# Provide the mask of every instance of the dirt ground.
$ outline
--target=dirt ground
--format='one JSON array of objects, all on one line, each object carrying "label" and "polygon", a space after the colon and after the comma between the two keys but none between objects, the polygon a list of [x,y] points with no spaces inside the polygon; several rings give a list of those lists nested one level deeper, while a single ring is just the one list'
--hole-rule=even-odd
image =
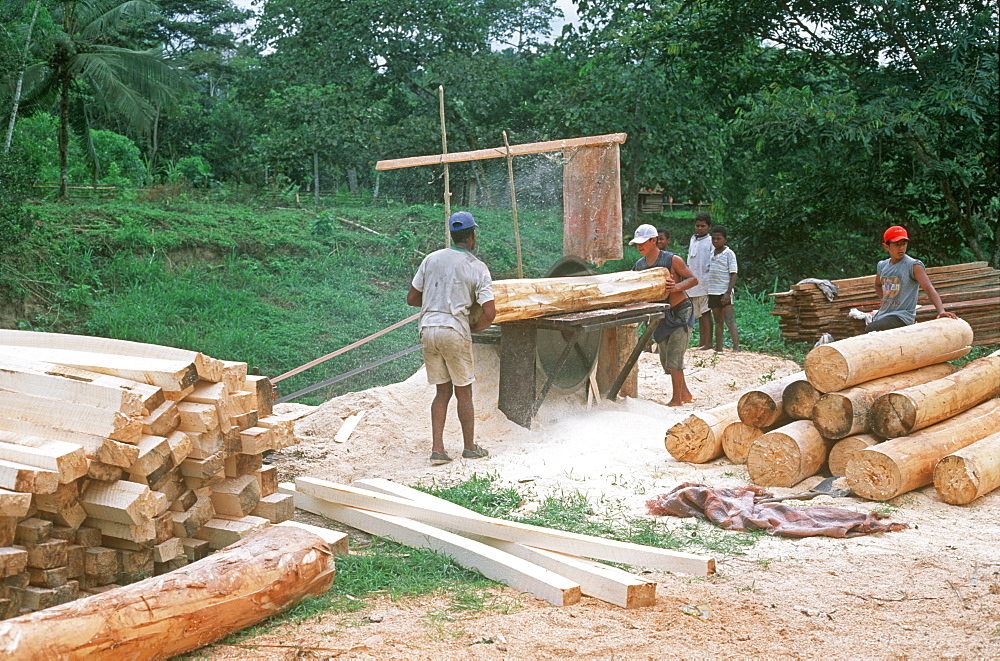
[{"label": "dirt ground", "polygon": [[[843,540],[820,537],[795,540],[765,537],[743,555],[715,555],[719,573],[708,579],[656,573],[644,574],[658,583],[656,605],[628,611],[585,596],[578,605],[558,608],[505,587],[500,592],[510,611],[441,616],[446,600],[433,596],[393,601],[386,597],[361,614],[321,616],[298,625],[285,625],[234,646],[215,645],[199,652],[210,658],[564,658],[745,657],[1000,658],[1000,491],[962,507],[946,505],[929,486],[884,503],[822,496],[813,501],[863,511],[879,509],[912,526],[904,531]],[[365,477],[384,477],[406,484],[458,481],[475,473],[491,473],[540,497],[561,490],[583,491],[598,508],[602,500],[621,501],[637,514],[645,513],[644,502],[687,480],[721,487],[747,484],[746,470],[723,459],[704,466],[677,462],[663,449],[664,432],[691,412],[734,400],[743,390],[800,369],[793,362],[751,353],[689,352],[686,374],[696,402],[681,408],[668,408],[670,384],[652,353],[641,356],[639,396],[587,409],[580,393],[546,399],[530,431],[511,423],[496,408],[497,355],[487,347],[477,347],[477,438],[492,454],[484,460],[457,460],[443,467],[429,467],[429,404],[434,392],[421,371],[403,383],[337,397],[312,411],[297,424],[303,443],[285,450],[276,462],[283,480],[304,474],[345,483]],[[344,419],[358,411],[366,414],[346,443],[332,442]],[[452,456],[460,456],[460,433],[453,407],[446,430],[446,444]],[[791,489],[774,489],[777,495],[803,492],[821,479],[815,476]]]}]

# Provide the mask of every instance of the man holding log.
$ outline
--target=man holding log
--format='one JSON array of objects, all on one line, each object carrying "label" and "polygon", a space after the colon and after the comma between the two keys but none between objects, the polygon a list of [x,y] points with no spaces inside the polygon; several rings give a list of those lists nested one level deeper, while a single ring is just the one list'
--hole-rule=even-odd
[{"label": "man holding log", "polygon": [[643,224],[638,227],[629,243],[636,246],[642,256],[634,265],[633,270],[638,271],[656,267],[668,268],[674,282],[666,302],[670,307],[655,329],[653,338],[656,343],[664,372],[670,375],[672,386],[672,397],[667,406],[680,406],[694,399],[687,387],[683,371],[684,353],[688,347],[694,323],[694,309],[691,301],[685,291],[698,284],[698,280],[688,267],[682,258],[657,246],[658,230],[651,225]]},{"label": "man holding log", "polygon": [[878,262],[874,285],[877,293],[881,300],[881,305],[871,322],[866,325],[865,332],[881,331],[914,324],[918,295],[918,288],[922,288],[938,312],[937,318],[957,318],[953,313],[945,311],[941,299],[930,281],[922,262],[906,254],[909,241],[907,232],[902,226],[892,226],[885,231],[883,237],[883,246],[889,254],[889,258]]},{"label": "man holding log", "polygon": [[[451,461],[444,448],[443,433],[449,403],[454,391],[464,442],[463,458],[485,458],[489,453],[474,441],[474,407],[471,386],[475,379],[471,334],[489,327],[496,315],[491,276],[485,264],[472,255],[476,246],[476,230],[478,226],[470,212],[457,212],[448,220],[453,247],[436,251],[424,258],[409,288],[407,304],[421,308],[419,328],[428,381],[436,386],[436,394],[431,406],[432,450],[430,461],[432,465],[441,465]],[[470,313],[474,305],[481,306],[482,314],[476,319],[472,319]]]}]

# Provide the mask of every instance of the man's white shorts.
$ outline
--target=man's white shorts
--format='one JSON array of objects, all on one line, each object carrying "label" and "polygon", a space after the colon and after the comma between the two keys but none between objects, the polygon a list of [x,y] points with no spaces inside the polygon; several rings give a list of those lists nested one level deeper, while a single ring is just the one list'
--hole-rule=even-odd
[{"label": "man's white shorts", "polygon": [[454,386],[465,386],[475,382],[475,375],[471,340],[465,338],[456,330],[446,327],[426,327],[421,329],[420,334],[428,382],[433,385],[437,385],[452,382]]}]

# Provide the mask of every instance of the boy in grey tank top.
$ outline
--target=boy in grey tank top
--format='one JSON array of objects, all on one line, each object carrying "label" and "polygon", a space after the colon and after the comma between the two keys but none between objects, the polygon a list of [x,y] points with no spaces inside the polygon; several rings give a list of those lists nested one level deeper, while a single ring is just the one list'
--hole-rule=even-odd
[{"label": "boy in grey tank top", "polygon": [[865,332],[878,331],[914,324],[919,288],[923,289],[938,312],[937,317],[957,318],[953,313],[945,311],[940,297],[929,280],[922,262],[906,254],[909,240],[906,230],[898,225],[887,229],[883,236],[883,245],[891,257],[878,263],[875,279],[875,288],[881,300],[881,306],[872,321],[866,325]]}]

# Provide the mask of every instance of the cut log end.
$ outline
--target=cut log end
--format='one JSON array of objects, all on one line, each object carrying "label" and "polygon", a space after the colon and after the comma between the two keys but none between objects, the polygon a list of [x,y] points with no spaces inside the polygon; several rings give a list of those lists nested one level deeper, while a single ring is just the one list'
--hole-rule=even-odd
[{"label": "cut log end", "polygon": [[818,399],[813,409],[812,420],[824,437],[832,439],[838,439],[846,437],[851,433],[855,415],[854,405],[850,398],[834,393],[822,396]]},{"label": "cut log end", "polygon": [[679,461],[697,463],[703,463],[713,458],[703,459],[706,445],[714,445],[712,438],[712,430],[706,422],[695,416],[690,416],[685,420],[676,424],[668,430],[664,443],[667,450],[673,458]]},{"label": "cut log end", "polygon": [[822,345],[811,350],[807,355],[805,361],[805,370],[809,383],[822,393],[834,392],[843,388],[850,377],[850,365],[845,357],[836,347],[829,345]]},{"label": "cut log end", "polygon": [[851,458],[859,451],[877,444],[882,440],[867,434],[862,434],[847,437],[840,440],[831,448],[828,459],[828,463],[831,474],[841,476],[846,475],[846,467]]},{"label": "cut log end", "polygon": [[785,414],[794,419],[810,419],[814,407],[821,395],[819,391],[807,381],[803,380],[794,382],[788,385],[783,393],[782,404]]},{"label": "cut log end", "polygon": [[738,421],[726,426],[723,435],[723,450],[729,460],[736,464],[746,464],[749,450],[755,440],[765,433],[763,429],[752,426],[742,421]]},{"label": "cut log end", "polygon": [[980,490],[981,489],[979,476],[973,465],[962,456],[950,455],[941,459],[935,467],[933,477],[935,487],[940,497],[949,504],[958,505],[968,504],[981,495]]},{"label": "cut log end", "polygon": [[846,476],[851,489],[858,495],[864,498],[883,501],[888,500],[900,494],[903,479],[898,466],[891,458],[879,452],[869,449],[859,451],[848,461],[846,469]]},{"label": "cut log end", "polygon": [[870,418],[873,433],[886,438],[895,438],[906,435],[913,429],[916,418],[916,410],[912,402],[908,397],[895,393],[889,393],[876,400],[871,409]]},{"label": "cut log end", "polygon": [[760,428],[771,426],[776,423],[783,412],[776,401],[764,392],[756,391],[749,391],[741,397],[738,404],[739,419],[748,426]]},{"label": "cut log end", "polygon": [[755,485],[770,487],[770,486],[789,487],[797,483],[800,472],[801,459],[799,446],[791,437],[780,433],[772,432],[765,435],[767,439],[766,443],[756,442],[750,447],[747,456],[747,467],[750,478]]}]

